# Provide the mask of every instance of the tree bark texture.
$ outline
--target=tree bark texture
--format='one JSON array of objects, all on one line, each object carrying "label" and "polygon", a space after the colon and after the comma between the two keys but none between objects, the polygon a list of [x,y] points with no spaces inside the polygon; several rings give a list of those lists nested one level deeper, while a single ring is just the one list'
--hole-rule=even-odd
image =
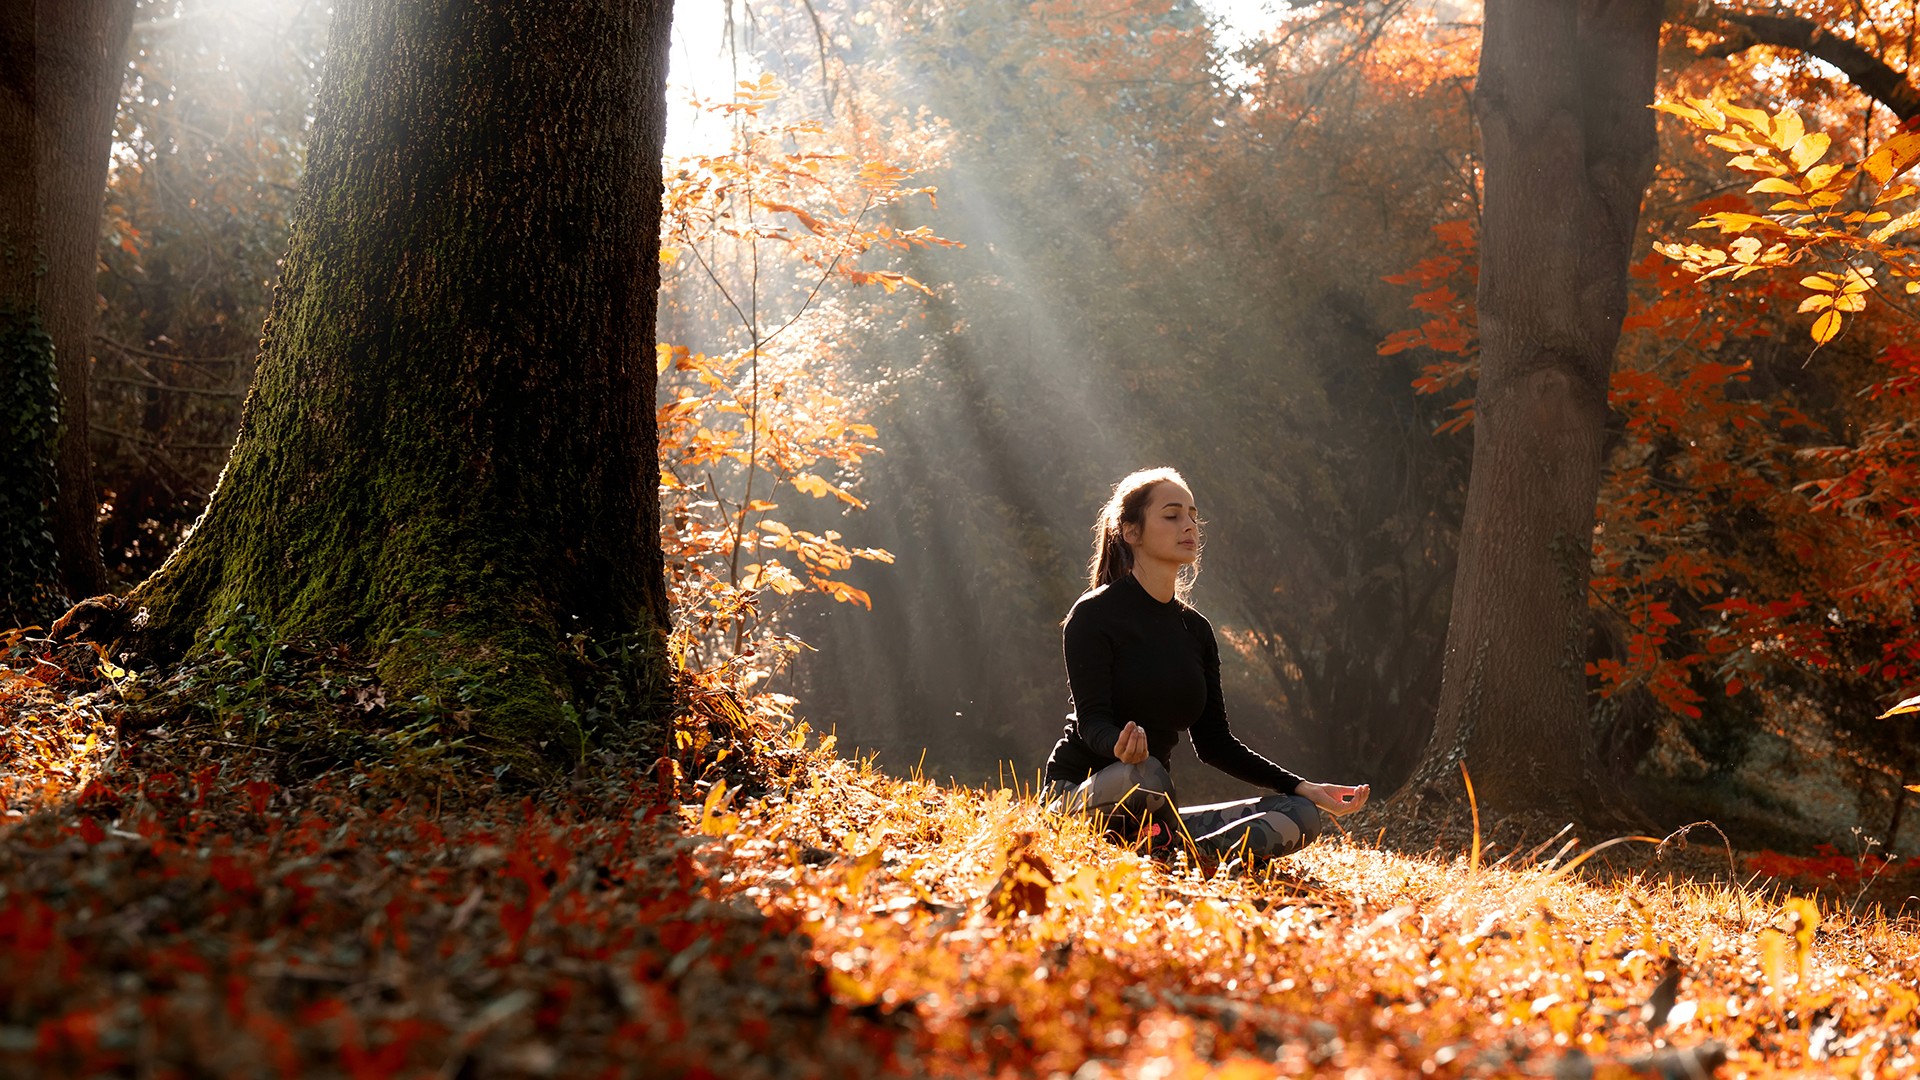
[{"label": "tree bark texture", "polygon": [[105,571],[99,546],[98,501],[93,477],[89,425],[91,345],[97,312],[100,223],[113,125],[125,72],[126,48],[133,20],[135,0],[40,0],[42,122],[41,151],[48,259],[41,304],[58,367],[61,421],[56,466],[58,489],[53,526],[63,585],[73,599],[90,596],[105,590]]},{"label": "tree bark texture", "polygon": [[1592,816],[1603,807],[1587,710],[1587,591],[1610,373],[1626,304],[1628,273],[1642,196],[1656,160],[1654,93],[1661,17],[1660,0],[1488,0],[1476,104],[1484,145],[1485,189],[1478,302],[1481,346],[1472,467],[1435,729],[1415,781],[1459,791],[1459,761],[1467,762],[1481,803],[1505,810],[1536,808]]},{"label": "tree bark texture", "polygon": [[56,613],[63,597],[93,594],[103,587],[87,425],[89,350],[95,311],[98,231],[111,131],[134,0],[21,0],[0,10],[0,385],[0,534],[0,623],[34,622]]},{"label": "tree bark texture", "polygon": [[[658,533],[654,334],[670,0],[344,0],[335,10],[307,170],[286,260],[233,453],[207,508],[182,546],[128,599],[146,612],[142,641],[163,655],[249,611],[286,639],[356,644],[374,663],[387,693],[463,702],[501,751],[561,758],[584,747],[603,679],[579,662],[592,642],[639,646],[625,686],[662,693],[667,606]],[[628,735],[657,736],[656,715],[627,697]]]}]

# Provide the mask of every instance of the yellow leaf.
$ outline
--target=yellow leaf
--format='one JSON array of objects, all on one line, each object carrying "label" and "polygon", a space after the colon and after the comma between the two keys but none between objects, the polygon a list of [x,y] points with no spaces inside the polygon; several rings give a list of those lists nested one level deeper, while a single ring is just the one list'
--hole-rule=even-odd
[{"label": "yellow leaf", "polygon": [[1770,212],[1793,211],[1807,211],[1811,209],[1808,203],[1799,200],[1785,199],[1772,204],[1767,208]]},{"label": "yellow leaf", "polygon": [[1667,101],[1657,101],[1647,107],[1651,109],[1675,115],[1699,126],[1715,130],[1721,125],[1715,125],[1704,120],[1699,112],[1691,106]]},{"label": "yellow leaf", "polygon": [[1748,127],[1757,132],[1769,131],[1772,126],[1772,118],[1763,110],[1741,106],[1728,102],[1718,102],[1719,109],[1727,116],[1743,123]]},{"label": "yellow leaf", "polygon": [[1920,293],[1920,282],[1913,282],[1911,281],[1905,284],[1904,289],[1907,294],[1911,295],[1916,293]]},{"label": "yellow leaf", "polygon": [[1748,193],[1772,193],[1792,195],[1804,195],[1803,189],[1797,184],[1789,180],[1778,177],[1767,177],[1758,181],[1748,189]]},{"label": "yellow leaf", "polygon": [[[1793,152],[1805,137],[1805,129],[1803,120],[1795,110],[1789,108],[1774,117],[1770,125],[1773,144],[1780,149]],[[1804,169],[1804,165],[1795,167]]]},{"label": "yellow leaf", "polygon": [[1913,227],[1916,223],[1920,223],[1920,209],[1900,215],[1870,234],[1869,240],[1874,243],[1880,243],[1897,234]]},{"label": "yellow leaf", "polygon": [[[1920,696],[1914,696],[1901,701],[1880,715],[1878,719],[1885,719],[1893,716],[1911,713],[1920,712]],[[1908,283],[1908,291],[1920,291],[1920,283]]]},{"label": "yellow leaf", "polygon": [[1824,157],[1830,146],[1830,137],[1823,133],[1810,133],[1801,138],[1794,144],[1789,152],[1789,159],[1794,168],[1799,171],[1807,171]]},{"label": "yellow leaf", "polygon": [[1876,206],[1908,197],[1920,192],[1920,186],[1907,183],[1902,183],[1885,189],[1875,200]]},{"label": "yellow leaf", "polygon": [[1715,212],[1695,224],[1694,228],[1718,227],[1723,233],[1741,233],[1756,226],[1777,228],[1777,224],[1766,218],[1755,215],[1729,212]]},{"label": "yellow leaf", "polygon": [[763,200],[761,205],[770,210],[789,213],[795,216],[808,230],[817,235],[824,235],[827,229],[817,218],[800,207],[778,202]]},{"label": "yellow leaf", "polygon": [[1746,154],[1737,156],[1729,160],[1728,164],[1733,168],[1744,171],[1768,174],[1777,176],[1782,175],[1788,171],[1785,165],[1763,155]]},{"label": "yellow leaf", "polygon": [[1858,312],[1864,310],[1866,305],[1866,296],[1855,293],[1850,293],[1834,299],[1832,306],[1835,311],[1846,312]]},{"label": "yellow leaf", "polygon": [[826,497],[831,491],[831,486],[823,479],[815,475],[807,473],[797,475],[790,481],[797,490],[817,498]]},{"label": "yellow leaf", "polygon": [[1862,167],[1877,183],[1885,185],[1893,178],[1920,160],[1920,132],[1902,132],[1893,136],[1863,162]]},{"label": "yellow leaf", "polygon": [[1803,188],[1810,191],[1823,189],[1834,184],[1835,180],[1847,170],[1843,164],[1830,163],[1816,166],[1806,172]]},{"label": "yellow leaf", "polygon": [[1800,280],[1800,284],[1809,289],[1821,291],[1834,291],[1836,287],[1834,281],[1826,277],[1818,275],[1811,275]]},{"label": "yellow leaf", "polygon": [[726,836],[738,828],[739,816],[721,813],[727,792],[724,780],[716,780],[711,788],[702,810],[702,818],[699,831],[703,834],[714,836]]},{"label": "yellow leaf", "polygon": [[1811,336],[1816,343],[1823,345],[1832,340],[1839,332],[1842,322],[1842,317],[1837,311],[1829,310],[1814,322],[1811,332]]},{"label": "yellow leaf", "polygon": [[1693,107],[1707,126],[1717,131],[1725,130],[1726,126],[1726,119],[1724,114],[1712,101],[1698,98],[1687,98],[1687,104]]},{"label": "yellow leaf", "polygon": [[1920,793],[1920,785],[1907,785],[1904,790]]},{"label": "yellow leaf", "polygon": [[1826,295],[1813,295],[1805,298],[1798,307],[1798,312],[1803,313],[1831,308],[1834,304],[1834,297]]}]

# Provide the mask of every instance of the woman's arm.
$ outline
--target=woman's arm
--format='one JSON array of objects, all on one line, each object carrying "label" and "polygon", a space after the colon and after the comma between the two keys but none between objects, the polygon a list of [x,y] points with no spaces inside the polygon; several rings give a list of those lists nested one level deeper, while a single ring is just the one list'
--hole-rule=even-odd
[{"label": "woman's arm", "polygon": [[1097,621],[1084,605],[1077,605],[1070,615],[1063,630],[1065,661],[1074,711],[1075,730],[1082,742],[1095,752],[1117,758],[1116,745],[1123,731],[1114,713],[1112,683],[1112,646],[1110,638],[1095,625]]},{"label": "woman's arm", "polygon": [[1220,659],[1217,643],[1209,623],[1196,612],[1188,612],[1187,617],[1197,622],[1197,629],[1190,625],[1201,647],[1207,686],[1207,704],[1190,731],[1195,751],[1200,760],[1238,779],[1286,794],[1306,794],[1298,789],[1306,783],[1301,778],[1247,747],[1232,734],[1227,723],[1220,677]]}]

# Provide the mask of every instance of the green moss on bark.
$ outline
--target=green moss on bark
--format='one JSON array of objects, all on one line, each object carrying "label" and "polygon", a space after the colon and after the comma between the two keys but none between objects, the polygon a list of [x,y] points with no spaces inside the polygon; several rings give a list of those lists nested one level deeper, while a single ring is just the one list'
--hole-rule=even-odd
[{"label": "green moss on bark", "polygon": [[0,628],[48,623],[66,603],[58,583],[58,564],[53,524],[56,490],[55,456],[59,429],[59,396],[53,343],[33,311],[0,310]]},{"label": "green moss on bark", "polygon": [[[596,0],[519,0],[480,6],[460,0],[354,1],[337,8],[302,200],[234,453],[206,511],[178,552],[131,599],[145,610],[144,643],[157,653],[178,652],[242,604],[294,641],[347,643],[372,660],[389,695],[433,701],[456,695],[493,751],[513,761],[572,761],[589,735],[659,744],[664,707],[666,603],[658,539],[653,340],[668,5]],[[644,642],[621,674],[591,659],[593,643]]]}]

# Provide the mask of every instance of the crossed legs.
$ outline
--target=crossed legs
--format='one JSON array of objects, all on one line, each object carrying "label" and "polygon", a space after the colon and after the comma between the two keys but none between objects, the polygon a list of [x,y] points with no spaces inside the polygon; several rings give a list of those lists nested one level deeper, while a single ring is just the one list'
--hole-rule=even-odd
[{"label": "crossed legs", "polygon": [[1050,808],[1060,812],[1099,812],[1109,814],[1110,820],[1160,824],[1191,844],[1201,854],[1219,858],[1241,855],[1275,858],[1291,854],[1319,837],[1325,823],[1321,811],[1308,798],[1278,794],[1243,800],[1189,807],[1173,806],[1171,775],[1155,758],[1137,764],[1113,763],[1079,784],[1052,782],[1045,790]]}]

